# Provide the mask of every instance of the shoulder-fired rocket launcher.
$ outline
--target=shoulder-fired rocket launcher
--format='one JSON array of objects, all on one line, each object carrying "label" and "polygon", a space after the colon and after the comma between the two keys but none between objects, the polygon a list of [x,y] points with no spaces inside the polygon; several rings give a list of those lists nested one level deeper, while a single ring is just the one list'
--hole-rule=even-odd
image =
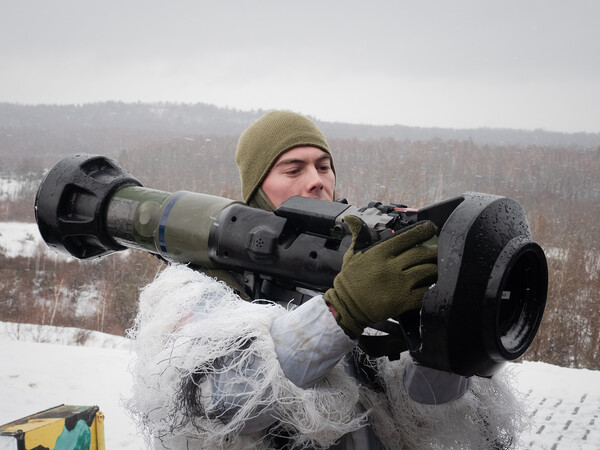
[{"label": "shoulder-fired rocket launcher", "polygon": [[524,210],[518,202],[509,198],[480,193],[468,193],[416,210],[376,203],[360,209],[345,203],[293,197],[271,213],[226,198],[185,191],[172,193],[145,188],[117,162],[102,156],[78,155],[62,159],[45,177],[36,194],[35,215],[41,234],[50,247],[80,259],[94,258],[129,248],[153,253],[168,261],[187,263],[199,268],[226,269],[236,274],[251,297],[301,302],[303,298],[331,287],[352,237],[342,218],[350,214],[358,216],[364,223],[356,248],[375,245],[405,227],[421,220],[431,220],[438,226],[438,281],[425,293],[422,309],[372,326],[379,331],[378,336],[361,336],[362,349],[373,356],[398,357],[401,351],[408,349],[417,363],[466,376],[491,376],[503,363],[520,357],[532,343],[542,318],[547,294],[548,272],[544,252],[532,238]]}]

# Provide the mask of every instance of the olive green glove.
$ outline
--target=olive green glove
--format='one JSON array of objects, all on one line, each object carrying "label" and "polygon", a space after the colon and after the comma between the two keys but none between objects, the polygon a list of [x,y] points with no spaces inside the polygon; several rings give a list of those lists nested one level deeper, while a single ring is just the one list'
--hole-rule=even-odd
[{"label": "olive green glove", "polygon": [[399,231],[394,237],[363,250],[355,251],[354,249],[362,221],[354,216],[345,216],[344,221],[348,224],[353,236],[352,243],[344,256],[341,270],[334,280],[334,287],[328,290],[323,296],[326,302],[334,308],[337,313],[336,320],[349,337],[355,338],[361,335],[365,327],[399,315],[405,311],[420,308],[424,294],[431,284],[435,283],[437,276],[437,246],[420,246],[435,235],[436,227],[432,222],[420,222]]}]

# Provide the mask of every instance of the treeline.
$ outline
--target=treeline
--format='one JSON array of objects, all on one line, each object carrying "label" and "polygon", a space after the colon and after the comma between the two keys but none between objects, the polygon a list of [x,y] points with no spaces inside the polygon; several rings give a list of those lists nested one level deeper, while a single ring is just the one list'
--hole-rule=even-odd
[{"label": "treeline", "polygon": [[[559,145],[533,145],[478,144],[471,140],[417,140],[384,138],[370,139],[348,139],[330,138],[338,178],[335,192],[358,206],[373,200],[401,203],[418,208],[471,190],[513,197],[525,207],[535,240],[547,251],[550,281],[546,313],[535,342],[524,357],[564,366],[600,369],[600,276],[600,152],[597,147],[575,150]],[[135,314],[139,289],[154,277],[161,264],[155,257],[137,252],[129,252],[124,256],[112,255],[94,262],[56,260],[39,251],[35,258],[0,258],[2,301],[0,308],[0,320],[72,325],[122,334]],[[116,158],[147,187],[171,191],[183,189],[239,199],[239,178],[233,159],[237,135],[191,134],[176,137],[158,136],[150,142],[140,142],[106,154]],[[60,159],[59,153],[36,157],[14,155],[13,171],[32,183],[22,183],[22,190],[0,201],[0,221],[33,221],[33,199],[41,174]],[[76,313],[80,295],[94,291],[96,307],[92,314]]]},{"label": "treeline", "polygon": [[[208,104],[102,102],[79,105],[25,105],[0,103],[0,153],[6,166],[11,168],[16,156],[41,156],[51,154],[62,155],[77,152],[85,152],[115,155],[124,150],[174,138],[206,135],[237,136],[251,123],[264,114],[263,110],[247,111],[218,107]],[[542,130],[482,129],[452,129],[417,127],[398,125],[381,126],[326,122],[313,117],[328,138],[374,140],[389,138],[400,141],[428,141],[432,139],[440,139],[444,141],[471,141],[478,145],[513,146],[556,146],[571,150],[597,148],[600,144],[600,133],[562,133]]]},{"label": "treeline", "polygon": [[21,323],[77,327],[88,330],[96,330],[122,336],[131,325],[138,308],[137,298],[140,288],[153,279],[163,265],[156,257],[140,252],[132,253],[128,252],[83,263],[72,258],[61,258],[50,254],[44,248],[40,248],[32,258],[19,256],[11,259],[0,253],[0,286],[2,290],[0,308],[0,320]]}]

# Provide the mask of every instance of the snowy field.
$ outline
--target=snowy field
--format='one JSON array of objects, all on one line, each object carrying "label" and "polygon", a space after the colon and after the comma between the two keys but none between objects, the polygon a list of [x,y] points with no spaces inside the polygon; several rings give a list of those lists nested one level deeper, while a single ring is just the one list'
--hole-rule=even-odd
[{"label": "snowy field", "polygon": [[17,256],[30,257],[34,256],[38,248],[47,250],[48,254],[57,255],[54,251],[50,250],[43,240],[38,229],[37,224],[33,223],[13,222],[0,222],[0,252],[7,257],[12,258]]},{"label": "snowy field", "polygon": [[[81,331],[76,329],[13,324],[0,322],[0,425],[60,404],[98,405],[105,416],[105,433],[107,449],[143,450],[144,444],[122,406],[121,399],[128,395],[131,383],[127,368],[131,358],[126,339],[91,331],[84,346],[71,345]],[[532,419],[531,429],[522,436],[521,447],[531,449],[600,449],[600,371],[566,369],[546,364],[525,362],[521,364],[510,364],[508,369],[515,372],[519,390],[526,396]]]},{"label": "snowy field", "polygon": [[68,345],[76,341],[79,329],[31,325],[22,325],[0,322],[0,424],[7,423],[28,415],[62,404],[98,406],[105,416],[106,449],[144,449],[143,443],[120,403],[122,396],[127,394],[131,384],[127,369],[131,357],[124,338],[96,332],[91,332],[84,346]]}]

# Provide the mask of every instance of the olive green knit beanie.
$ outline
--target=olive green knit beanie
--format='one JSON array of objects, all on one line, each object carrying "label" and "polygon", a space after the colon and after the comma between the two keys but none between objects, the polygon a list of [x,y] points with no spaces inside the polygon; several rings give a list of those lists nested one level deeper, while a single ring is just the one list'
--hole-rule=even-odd
[{"label": "olive green knit beanie", "polygon": [[239,139],[236,152],[236,161],[240,175],[243,199],[247,203],[249,202],[275,162],[284,152],[297,147],[308,146],[319,148],[331,156],[326,139],[320,130],[313,122],[301,115],[288,111],[273,111],[264,115],[243,132]]}]

